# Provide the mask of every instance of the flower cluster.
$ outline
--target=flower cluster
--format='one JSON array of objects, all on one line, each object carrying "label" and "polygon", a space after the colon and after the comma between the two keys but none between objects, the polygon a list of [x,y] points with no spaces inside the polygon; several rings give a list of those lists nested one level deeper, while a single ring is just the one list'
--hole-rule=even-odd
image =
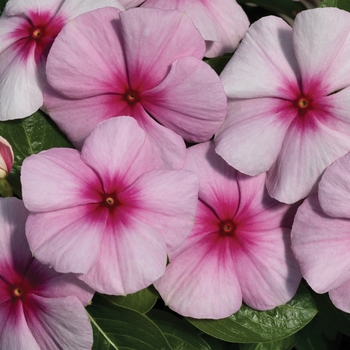
[{"label": "flower cluster", "polygon": [[[271,16],[261,18],[250,26],[245,11],[233,0],[204,1],[72,0],[9,0],[0,19],[0,120],[25,118],[40,109],[45,112],[72,144],[72,148],[53,147],[28,156],[20,164],[21,198],[0,198],[0,349],[88,349],[92,347],[93,333],[85,308],[95,292],[122,297],[153,285],[167,306],[182,316],[200,319],[222,319],[236,313],[244,304],[255,310],[271,310],[290,301],[296,293],[303,277],[316,293],[328,292],[334,306],[350,313],[349,227],[350,111],[350,13],[334,8],[313,9],[298,13],[292,27],[279,17]],[[12,196],[7,179],[16,160],[11,143],[0,136],[0,197]],[[219,76],[205,60],[233,53],[232,57]]]}]

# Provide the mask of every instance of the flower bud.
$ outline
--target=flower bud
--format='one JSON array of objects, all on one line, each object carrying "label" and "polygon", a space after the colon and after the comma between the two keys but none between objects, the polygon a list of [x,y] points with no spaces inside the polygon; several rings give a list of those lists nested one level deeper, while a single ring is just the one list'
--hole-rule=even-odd
[{"label": "flower bud", "polygon": [[0,136],[0,179],[4,179],[11,170],[13,165],[14,160],[14,156],[13,151],[11,146],[8,142],[7,140]]}]

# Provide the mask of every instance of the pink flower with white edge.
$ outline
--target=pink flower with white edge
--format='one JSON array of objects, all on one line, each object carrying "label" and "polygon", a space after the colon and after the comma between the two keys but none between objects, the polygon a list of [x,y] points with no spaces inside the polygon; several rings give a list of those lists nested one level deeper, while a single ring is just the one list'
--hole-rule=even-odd
[{"label": "pink flower with white edge", "polygon": [[99,122],[112,117],[123,115],[132,116],[154,141],[155,149],[159,156],[160,162],[170,168],[181,168],[184,162],[185,146],[182,137],[189,141],[200,142],[210,139],[226,117],[227,100],[222,85],[218,76],[202,59],[205,52],[205,43],[187,15],[175,10],[167,10],[138,8],[122,12],[116,9],[101,9],[84,14],[67,24],[55,41],[48,58],[47,69],[48,81],[54,89],[45,94],[45,105],[51,117],[76,146],[80,147],[86,137]]},{"label": "pink flower with white edge", "polygon": [[198,175],[200,183],[198,207],[194,226],[190,234],[180,248],[169,254],[170,262],[164,275],[154,284],[166,304],[175,311],[184,316],[215,319],[227,317],[239,310],[243,301],[250,307],[260,310],[268,310],[285,303],[293,297],[301,280],[301,274],[290,248],[290,228],[295,208],[278,202],[267,195],[265,188],[265,173],[255,177],[249,177],[236,171],[214,152],[214,142],[207,142],[189,148],[185,169],[193,171]]},{"label": "pink flower with white edge", "polygon": [[12,147],[6,139],[0,136],[0,179],[2,179],[6,177],[11,170],[14,162],[14,154],[12,148]]},{"label": "pink flower with white edge", "polygon": [[85,141],[81,153],[73,149],[52,149],[26,158],[23,163],[21,176],[24,202],[27,208],[32,212],[27,220],[26,230],[28,241],[34,256],[43,263],[52,265],[57,271],[79,273],[79,277],[97,291],[108,294],[123,295],[136,292],[150,285],[164,273],[167,260],[167,252],[176,249],[188,235],[192,227],[196,209],[198,190],[198,179],[195,174],[184,170],[164,170],[158,168],[157,156],[154,152],[145,133],[131,117],[119,117],[110,119],[98,125]]},{"label": "pink flower with white edge", "polygon": [[319,194],[307,198],[297,211],[292,229],[292,249],[301,269],[302,274],[312,289],[319,293],[329,292],[329,296],[335,306],[345,312],[350,313],[350,260],[349,256],[350,246],[350,213],[349,209],[350,201],[350,154],[349,153],[336,161],[326,169],[319,184]]},{"label": "pink flower with white edge", "polygon": [[37,0],[33,1],[21,0],[9,0],[0,19],[0,120],[18,119],[31,115],[43,105],[43,87],[45,83],[45,64],[47,55],[54,40],[63,27],[68,21],[82,13],[106,6],[111,6],[123,9],[117,0]]},{"label": "pink flower with white edge", "polygon": [[25,236],[25,223],[28,213],[22,202],[16,198],[0,198],[0,335],[0,348],[4,349],[57,350],[62,348],[77,349],[91,349],[93,340],[92,329],[88,316],[84,308],[93,296],[93,291],[84,283],[71,274],[61,274],[38,262],[32,255]]},{"label": "pink flower with white edge", "polygon": [[158,0],[147,0],[142,5],[142,7],[169,9],[176,9],[185,12],[192,20],[194,24],[206,42],[206,57],[216,57],[235,50],[243,37],[249,26],[249,21],[247,16],[240,5],[234,0],[217,0],[213,1],[209,0],[174,0],[170,1]]},{"label": "pink flower with white edge", "polygon": [[350,67],[347,63],[350,56],[350,13],[334,8],[320,8],[301,12],[296,17],[293,29],[281,19],[273,16],[263,18],[252,25],[235,54],[223,71],[221,77],[226,93],[229,98],[228,117],[216,134],[216,152],[232,166],[244,173],[253,176],[267,171],[266,185],[270,196],[286,203],[293,203],[309,195],[317,184],[324,170],[334,161],[350,151]]}]

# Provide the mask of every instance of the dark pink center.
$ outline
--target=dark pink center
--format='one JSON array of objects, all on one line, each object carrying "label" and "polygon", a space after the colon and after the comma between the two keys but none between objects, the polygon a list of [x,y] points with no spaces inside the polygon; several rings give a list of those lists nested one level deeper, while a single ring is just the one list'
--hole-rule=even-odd
[{"label": "dark pink center", "polygon": [[111,212],[112,211],[120,204],[115,193],[110,193],[112,194],[103,194],[102,196],[102,200],[101,205],[108,208]]},{"label": "dark pink center", "polygon": [[124,94],[124,98],[126,102],[127,102],[129,106],[133,106],[134,105],[141,100],[140,99],[139,93],[131,89],[128,89]]},{"label": "dark pink center", "polygon": [[225,220],[220,223],[220,228],[219,232],[220,236],[226,236],[231,237],[233,236],[235,232],[236,226],[232,220]]},{"label": "dark pink center", "polygon": [[301,95],[294,101],[294,103],[298,110],[299,115],[302,115],[312,108],[312,99],[309,98],[309,97]]},{"label": "dark pink center", "polygon": [[23,296],[24,291],[23,287],[20,285],[18,286],[13,286],[12,291],[13,298],[14,297],[19,298]]}]

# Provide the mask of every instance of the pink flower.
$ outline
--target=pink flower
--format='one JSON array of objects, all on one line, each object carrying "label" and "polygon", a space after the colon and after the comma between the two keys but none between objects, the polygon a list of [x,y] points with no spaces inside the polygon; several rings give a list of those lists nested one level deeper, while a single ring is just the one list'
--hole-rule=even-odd
[{"label": "pink flower", "polygon": [[174,250],[182,243],[191,230],[195,214],[198,190],[198,180],[195,174],[184,170],[170,170],[156,169],[158,165],[155,154],[145,133],[132,117],[117,117],[99,124],[86,140],[80,154],[76,149],[52,149],[26,158],[22,167],[23,196],[25,205],[31,212],[26,225],[27,238],[34,255],[43,263],[52,265],[57,271],[80,273],[79,277],[97,291],[109,294],[127,294],[135,292],[148,286],[161,276],[165,270],[168,250]]},{"label": "pink flower", "polygon": [[47,67],[48,81],[56,91],[49,91],[45,96],[45,105],[51,117],[76,145],[80,147],[83,141],[95,126],[101,121],[115,116],[126,115],[132,116],[154,141],[156,150],[162,163],[168,167],[181,168],[184,162],[185,145],[181,137],[189,141],[200,142],[211,138],[226,116],[226,97],[220,79],[212,69],[201,60],[205,51],[205,43],[191,21],[185,14],[178,11],[139,8],[121,12],[116,9],[101,9],[87,13],[71,21],[63,30],[55,42],[49,55]]},{"label": "pink flower", "polygon": [[303,276],[311,287],[318,293],[324,293],[329,292],[329,296],[336,307],[348,313],[350,312],[350,260],[349,256],[350,244],[350,213],[349,209],[350,201],[350,183],[349,179],[350,169],[350,154],[348,153],[327,168],[319,184],[319,194],[308,197],[300,207],[297,212],[292,230],[292,249],[299,263]]},{"label": "pink flower", "polygon": [[147,0],[142,5],[142,7],[169,9],[176,9],[184,12],[190,17],[202,36],[206,41],[207,46],[205,56],[208,57],[216,57],[235,50],[243,37],[249,26],[249,21],[246,14],[241,7],[235,0],[218,0],[214,1],[206,0],[174,0],[170,1],[158,0]]},{"label": "pink flower", "polygon": [[155,286],[165,302],[171,309],[185,316],[216,319],[229,316],[239,309],[243,300],[250,307],[260,310],[266,310],[285,303],[293,297],[302,278],[290,248],[290,227],[294,208],[278,202],[270,198],[264,189],[265,173],[255,177],[249,177],[234,170],[214,152],[214,143],[208,142],[189,148],[186,169],[193,171],[198,175],[200,182],[198,207],[194,226],[189,236],[180,248],[169,254],[170,262],[163,277],[155,282]]},{"label": "pink flower", "polygon": [[293,203],[307,196],[316,185],[321,175],[327,166],[350,150],[350,67],[347,63],[350,56],[350,13],[334,8],[321,8],[301,12],[296,17],[293,30],[281,19],[276,17],[263,18],[252,25],[235,54],[222,73],[221,78],[229,100],[229,108],[228,117],[216,135],[216,151],[232,166],[245,174],[256,175],[267,171],[266,185],[270,195],[282,202]]},{"label": "pink flower", "polygon": [[28,214],[22,202],[15,198],[0,198],[0,309],[0,349],[28,349],[32,350],[47,349],[62,349],[63,343],[67,349],[91,349],[92,343],[92,329],[84,306],[92,299],[93,291],[72,274],[61,274],[46,266],[39,263],[32,255],[25,237],[24,230],[25,222]]},{"label": "pink flower", "polygon": [[4,12],[0,20],[0,120],[23,118],[33,113],[43,105],[43,86],[45,82],[45,63],[47,55],[54,40],[65,24],[71,19],[85,12],[105,6],[111,6],[123,9],[117,0],[42,0],[33,1],[17,0],[8,0]]},{"label": "pink flower", "polygon": [[7,140],[0,136],[0,179],[2,179],[6,177],[9,172],[11,172],[12,167],[14,162],[14,154],[12,148],[12,147]]}]

